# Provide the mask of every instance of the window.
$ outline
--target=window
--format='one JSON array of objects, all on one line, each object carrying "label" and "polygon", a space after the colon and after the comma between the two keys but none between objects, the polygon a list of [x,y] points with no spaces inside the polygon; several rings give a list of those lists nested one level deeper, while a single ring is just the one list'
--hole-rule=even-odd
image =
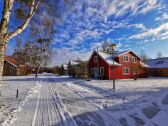
[{"label": "window", "polygon": [[104,67],[100,67],[100,74],[104,74]]},{"label": "window", "polygon": [[98,56],[94,56],[94,62],[98,62]]},{"label": "window", "polygon": [[129,60],[129,58],[126,54],[124,57],[123,55],[123,60],[126,62],[130,61]]},{"label": "window", "polygon": [[138,68],[134,68],[133,70],[133,74],[139,74],[139,69]]},{"label": "window", "polygon": [[137,57],[132,57],[133,64],[134,63],[138,62],[137,61]]},{"label": "window", "polygon": [[123,74],[129,74],[130,72],[130,68],[123,68]]}]

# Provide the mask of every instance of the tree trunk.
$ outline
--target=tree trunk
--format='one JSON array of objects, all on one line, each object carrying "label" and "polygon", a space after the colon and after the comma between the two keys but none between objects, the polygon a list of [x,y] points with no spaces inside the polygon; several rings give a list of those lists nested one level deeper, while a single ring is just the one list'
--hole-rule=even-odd
[{"label": "tree trunk", "polygon": [[5,54],[6,44],[0,44],[0,95],[1,97],[2,83],[2,77],[3,73],[4,61]]},{"label": "tree trunk", "polygon": [[38,77],[38,72],[36,70],[35,77]]},{"label": "tree trunk", "polygon": [[35,68],[35,77],[38,77],[38,68]]},{"label": "tree trunk", "polygon": [[2,77],[3,72],[4,60],[4,55],[5,49],[3,45],[4,44],[0,44],[0,80]]}]

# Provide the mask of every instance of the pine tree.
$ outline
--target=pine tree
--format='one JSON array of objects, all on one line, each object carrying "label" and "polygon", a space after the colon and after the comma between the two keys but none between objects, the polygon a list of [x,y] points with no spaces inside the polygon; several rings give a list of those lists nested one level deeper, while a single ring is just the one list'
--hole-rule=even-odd
[{"label": "pine tree", "polygon": [[69,60],[68,69],[68,73],[69,77],[76,77],[76,72],[74,67]]},{"label": "pine tree", "polygon": [[63,64],[59,69],[59,75],[64,75],[64,69]]}]

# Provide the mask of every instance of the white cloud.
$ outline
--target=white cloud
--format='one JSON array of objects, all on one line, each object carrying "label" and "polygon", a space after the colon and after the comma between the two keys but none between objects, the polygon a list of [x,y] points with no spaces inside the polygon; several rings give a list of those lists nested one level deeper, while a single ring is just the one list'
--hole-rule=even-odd
[{"label": "white cloud", "polygon": [[168,20],[168,13],[164,13],[161,17],[158,17],[154,20],[157,21]]},{"label": "white cloud", "polygon": [[77,34],[76,34],[75,38],[71,40],[69,44],[71,45],[75,45],[81,43],[83,43],[84,40],[90,37],[93,38],[91,37],[95,38],[99,36],[100,35],[96,30],[92,31],[87,29],[85,30],[84,30],[80,32]]},{"label": "white cloud", "polygon": [[131,27],[144,30],[148,29],[143,25],[145,24],[140,23],[142,24],[131,24],[126,27],[131,28],[133,28]]},{"label": "white cloud", "polygon": [[52,57],[52,61],[50,65],[50,66],[54,66],[63,64],[64,63],[68,63],[70,59],[71,60],[76,60],[78,57],[82,60],[88,60],[91,54],[90,52],[82,52],[76,51],[70,48],[63,48],[59,49],[54,49],[54,52]]},{"label": "white cloud", "polygon": [[159,39],[164,40],[168,39],[168,31],[162,33],[155,38]]},{"label": "white cloud", "polygon": [[167,23],[160,25],[160,26],[155,28],[149,29],[142,33],[130,36],[129,39],[143,39],[147,37],[156,37],[162,34],[163,34],[168,31],[168,23]]},{"label": "white cloud", "polygon": [[[56,51],[58,56],[56,59],[58,63],[56,64],[61,64],[64,60],[65,62],[71,57],[75,57],[78,55],[78,51],[74,51],[76,46],[80,44],[81,49],[87,48],[87,50],[93,49],[97,46],[101,46],[101,42],[96,42],[104,35],[110,34],[110,33],[115,31],[120,28],[131,29],[136,29],[141,31],[147,31],[147,28],[141,23],[134,24],[130,24],[130,20],[131,20],[130,16],[132,16],[140,14],[145,14],[150,11],[160,7],[160,3],[156,0],[77,0],[77,2],[74,8],[71,12],[64,17],[64,25],[65,23],[64,31],[61,31],[58,36],[57,41],[59,41],[59,38],[65,39],[66,43],[69,46],[75,47],[71,49],[64,48]],[[94,41],[90,43],[85,44],[90,45],[89,48],[85,46],[81,46],[84,45],[87,39],[90,39]],[[132,38],[136,38],[145,36],[144,34],[152,34],[150,33],[146,33],[132,36]],[[119,18],[127,14],[128,18],[117,20]],[[67,53],[71,55],[72,53],[72,56],[65,57],[66,52]],[[124,40],[128,36],[121,38],[121,40]],[[122,47],[121,43],[119,43],[119,47]],[[109,19],[111,16],[114,20]],[[69,38],[70,39],[66,41],[67,38],[68,39]],[[112,35],[111,38],[113,37]]]},{"label": "white cloud", "polygon": [[[95,1],[87,0],[83,0],[85,1],[78,0],[74,8],[65,18],[65,24],[67,24],[65,28],[68,32],[72,33],[71,39],[68,44],[73,46],[77,44],[82,43],[87,39],[91,39],[96,40],[96,39],[101,37],[101,35],[106,34],[108,34],[114,31],[119,28],[133,28],[142,30],[146,30],[146,27],[142,24],[129,24],[129,19],[119,20],[121,21],[115,21],[115,19],[111,21],[108,20],[110,16],[118,17],[122,16],[126,14],[130,13],[130,15],[135,15],[143,13],[144,14],[158,7],[159,7],[160,3],[156,0],[104,0],[93,0]],[[65,38],[67,37],[68,38],[67,34],[63,34],[59,36],[61,36]]]},{"label": "white cloud", "polygon": [[160,7],[160,3],[159,5],[158,0],[146,0],[143,5],[145,6],[142,8],[143,9],[138,12],[140,13],[147,13],[147,12],[159,7]]},{"label": "white cloud", "polygon": [[144,14],[156,8],[160,7],[160,3],[159,5],[158,0],[133,0],[135,1],[131,0],[114,0],[110,2],[105,3],[107,4],[107,11],[106,15],[108,16],[115,15],[116,17],[123,16],[123,15],[128,13],[131,12],[131,15],[142,14]]}]

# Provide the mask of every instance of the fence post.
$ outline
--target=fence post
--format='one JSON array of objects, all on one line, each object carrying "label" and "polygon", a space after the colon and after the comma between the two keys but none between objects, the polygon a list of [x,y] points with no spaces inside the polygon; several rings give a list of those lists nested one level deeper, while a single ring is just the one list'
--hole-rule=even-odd
[{"label": "fence post", "polygon": [[19,92],[18,88],[16,91],[16,98],[18,98]]}]

